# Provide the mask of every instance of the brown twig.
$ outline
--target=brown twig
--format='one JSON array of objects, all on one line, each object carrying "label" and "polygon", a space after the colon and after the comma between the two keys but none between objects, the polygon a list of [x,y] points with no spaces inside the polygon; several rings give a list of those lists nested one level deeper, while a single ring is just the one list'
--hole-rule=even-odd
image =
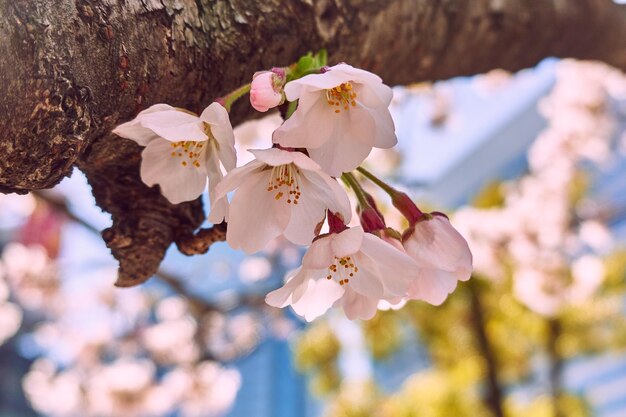
[{"label": "brown twig", "polygon": [[468,284],[470,296],[472,324],[477,341],[478,348],[486,363],[487,369],[487,392],[484,401],[495,417],[504,417],[503,394],[498,378],[498,369],[497,362],[488,338],[486,331],[486,323],[484,311],[477,286],[474,279]]},{"label": "brown twig", "polygon": [[552,398],[553,412],[554,417],[564,417],[565,415],[560,406],[560,400],[563,392],[562,391],[561,380],[564,362],[562,357],[558,351],[557,343],[561,333],[561,322],[556,318],[552,318],[547,320],[548,328],[548,335],[547,346],[549,361],[549,373],[550,393]]}]

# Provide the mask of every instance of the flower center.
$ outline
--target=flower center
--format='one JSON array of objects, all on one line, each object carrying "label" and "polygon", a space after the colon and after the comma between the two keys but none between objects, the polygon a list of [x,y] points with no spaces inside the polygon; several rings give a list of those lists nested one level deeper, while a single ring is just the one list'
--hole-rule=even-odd
[{"label": "flower center", "polygon": [[276,192],[274,197],[276,201],[281,200],[285,195],[287,204],[295,204],[296,206],[301,195],[299,184],[299,169],[293,164],[287,164],[273,167],[267,190],[269,192]]},{"label": "flower center", "polygon": [[330,280],[337,276],[337,280],[340,285],[343,285],[349,283],[349,280],[355,277],[359,270],[354,261],[350,256],[339,258],[335,256],[334,262],[328,267],[329,273],[326,278]]},{"label": "flower center", "polygon": [[192,141],[184,141],[180,142],[175,142],[170,144],[173,150],[169,156],[176,158],[181,158],[181,164],[183,167],[192,166],[199,168],[200,167],[199,158],[203,149],[205,142]]},{"label": "flower center", "polygon": [[340,113],[342,108],[347,111],[351,106],[353,107],[357,105],[355,100],[357,96],[356,92],[353,91],[353,87],[351,83],[347,82],[348,83],[343,83],[338,86],[331,89],[326,89],[326,97],[328,105],[333,108],[335,113]]}]

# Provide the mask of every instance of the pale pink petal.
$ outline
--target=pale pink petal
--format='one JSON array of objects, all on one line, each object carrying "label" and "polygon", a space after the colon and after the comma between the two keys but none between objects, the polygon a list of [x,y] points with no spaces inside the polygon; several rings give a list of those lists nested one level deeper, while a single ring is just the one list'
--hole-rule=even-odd
[{"label": "pale pink petal", "polygon": [[265,300],[267,304],[275,307],[282,308],[287,306],[300,299],[308,287],[308,279],[307,274],[303,273],[302,268],[299,268],[287,274],[287,281],[282,287],[267,294]]},{"label": "pale pink petal", "polygon": [[304,153],[300,152],[295,152],[293,155],[293,163],[300,168],[306,171],[321,171],[321,167]]},{"label": "pale pink petal", "polygon": [[383,112],[374,110],[371,110],[370,113],[375,121],[376,131],[375,139],[373,145],[375,147],[383,149],[389,149],[394,147],[397,143],[397,137],[395,133],[395,126],[392,117],[388,111]]},{"label": "pale pink petal", "polygon": [[443,303],[449,294],[453,292],[457,285],[457,278],[451,273],[443,270],[424,268],[420,268],[408,291],[409,298],[413,299],[422,300],[434,305],[439,305]]},{"label": "pale pink petal", "polygon": [[315,236],[315,230],[318,224],[324,221],[328,204],[326,200],[326,196],[322,191],[303,176],[301,176],[299,183],[301,195],[297,205],[291,204],[291,216],[290,221],[284,233],[285,238],[293,243],[301,245],[309,245]]},{"label": "pale pink petal", "polygon": [[345,78],[356,83],[369,84],[375,85],[378,84],[382,84],[382,79],[377,75],[371,72],[362,69],[356,68],[344,63],[341,63],[329,68],[329,72],[335,72],[333,73],[341,72]]},{"label": "pale pink petal", "polygon": [[135,120],[122,124],[117,127],[111,132],[121,137],[135,141],[139,146],[145,146],[153,140],[159,138],[161,138],[152,131],[152,130],[145,128],[139,124],[139,122]]},{"label": "pale pink petal", "polygon": [[334,179],[322,172],[308,171],[303,170],[301,175],[316,186],[323,194],[323,199],[325,202],[328,209],[335,213],[341,214],[346,224],[350,222],[352,214],[350,202],[347,194],[344,188]]},{"label": "pale pink petal", "polygon": [[331,247],[334,255],[340,258],[354,254],[360,249],[362,244],[364,233],[362,227],[353,227],[336,234],[332,234],[330,237],[331,241]]},{"label": "pale pink petal", "polygon": [[321,95],[321,92],[319,97],[303,98],[299,103],[298,108],[291,117],[284,122],[273,134],[273,142],[281,145],[285,147],[308,147],[315,148],[321,146],[328,141],[332,139],[335,134],[342,130],[336,124],[343,122],[328,104],[325,97]]},{"label": "pale pink petal", "polygon": [[334,262],[334,254],[331,245],[332,240],[329,235],[320,238],[313,242],[303,257],[302,266],[308,269],[322,269],[327,268]]},{"label": "pale pink petal", "polygon": [[467,280],[472,270],[472,256],[468,245],[464,238],[456,231],[445,217],[436,215],[430,220],[419,222],[415,225],[413,233],[403,242],[407,253],[421,265],[428,266],[451,272],[459,271],[460,280]]},{"label": "pale pink petal", "polygon": [[296,153],[276,148],[270,148],[268,149],[250,149],[249,152],[253,154],[257,160],[262,162],[268,165],[273,166],[287,165],[292,163],[294,159]]},{"label": "pale pink petal", "polygon": [[220,198],[217,197],[216,188],[223,178],[220,162],[214,151],[214,145],[210,145],[210,148],[207,152],[207,160],[206,164],[209,181],[209,190],[210,212],[208,218],[209,221],[214,224],[218,224],[227,219],[229,203],[227,198],[224,196]]},{"label": "pale pink petal", "polygon": [[174,108],[166,104],[156,104],[142,111],[132,120],[122,124],[113,129],[112,133],[125,138],[133,140],[141,146],[147,146],[148,143],[159,136],[149,129],[141,125],[142,117],[147,114],[170,110],[174,110]]},{"label": "pale pink petal", "polygon": [[355,264],[358,268],[358,272],[354,272],[354,276],[350,277],[348,286],[355,291],[362,295],[376,299],[382,299],[386,291],[380,278],[383,265],[378,265],[370,258],[359,253],[353,254]]},{"label": "pale pink petal", "polygon": [[143,182],[149,186],[159,184],[162,194],[171,202],[175,204],[185,201],[193,200],[200,196],[206,187],[207,179],[207,175],[206,168],[202,165],[198,168],[190,164],[183,167],[179,158],[171,156],[172,148],[170,142],[162,139],[155,139],[143,150],[142,154],[141,171],[140,171]]},{"label": "pale pink petal", "polygon": [[378,266],[385,291],[385,297],[406,295],[409,286],[414,279],[418,266],[416,262],[409,256],[383,240],[371,234],[365,233],[361,247],[361,253],[371,259]]},{"label": "pale pink petal", "polygon": [[230,205],[228,217],[229,221],[227,232],[227,240],[230,246],[235,249],[241,248],[248,253],[258,252],[271,240],[283,233],[290,219],[290,206],[281,200],[275,200],[274,194],[268,193],[267,186],[270,175],[268,171],[249,176],[236,191]]},{"label": "pale pink petal", "polygon": [[377,311],[378,299],[366,297],[346,287],[345,293],[341,300],[341,304],[348,319],[353,320],[357,319],[368,320],[374,317]]},{"label": "pale pink petal", "polygon": [[218,142],[218,149],[219,157],[228,172],[236,167],[236,161],[235,140],[233,131],[227,110],[221,104],[214,102],[207,107],[200,116],[201,120],[209,124],[212,134]]},{"label": "pale pink petal", "polygon": [[217,151],[220,159],[223,165],[227,172],[232,170],[236,168],[237,162],[237,157],[236,150],[234,146],[225,145],[220,143]]},{"label": "pale pink petal", "polygon": [[[353,170],[361,164],[369,154],[372,148],[372,143],[364,142],[363,139],[374,139],[370,134],[365,136],[354,133],[361,131],[361,128],[374,128],[373,123],[364,123],[359,128],[346,131],[344,135],[337,138],[333,138],[317,148],[307,148],[310,157],[321,166],[324,171],[331,176],[338,177],[344,172],[348,172]],[[371,122],[371,118],[363,120],[368,120]]]},{"label": "pale pink petal", "polygon": [[318,280],[309,280],[307,289],[301,298],[296,302],[292,304],[292,307],[297,314],[303,317],[308,321],[311,321],[325,313],[333,304],[343,296],[345,288],[332,280],[320,279]]},{"label": "pale pink petal", "polygon": [[183,111],[177,110],[169,110],[156,112],[143,115],[141,119],[141,124],[145,127],[152,130],[159,136],[171,142],[192,141],[205,141],[209,138],[205,133],[202,127],[202,123],[198,117]]},{"label": "pale pink petal", "polygon": [[393,97],[393,93],[390,87],[389,87],[381,83],[379,84],[360,84],[355,89],[357,94],[356,101],[369,108],[388,113],[387,107],[389,106]]},{"label": "pale pink petal", "polygon": [[340,70],[333,71],[331,66],[331,70],[321,74],[311,74],[296,80],[290,82],[285,85],[284,89],[286,96],[289,101],[293,101],[300,98],[304,94],[310,94],[317,93],[321,90],[333,88],[351,80],[351,76]]},{"label": "pale pink petal", "polygon": [[267,166],[267,164],[254,160],[241,167],[233,169],[221,180],[215,191],[215,195],[218,200],[226,196],[228,192],[232,191],[238,187],[251,176],[264,170]]},{"label": "pale pink petal", "polygon": [[326,208],[335,213],[340,213],[347,223],[350,219],[351,213],[349,200],[345,191],[336,181],[322,172],[316,172],[301,170],[300,184],[301,196],[297,205],[293,205],[290,223],[285,231],[285,237],[293,243],[305,245],[310,243],[315,235],[316,226],[325,219]]}]

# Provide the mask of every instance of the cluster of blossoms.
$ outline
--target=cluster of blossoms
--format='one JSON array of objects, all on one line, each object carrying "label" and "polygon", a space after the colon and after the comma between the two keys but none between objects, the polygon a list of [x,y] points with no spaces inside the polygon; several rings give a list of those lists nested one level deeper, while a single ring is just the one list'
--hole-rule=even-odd
[{"label": "cluster of blossoms", "polygon": [[44,202],[29,196],[2,196],[0,200],[0,345],[11,339],[28,347],[19,352],[33,362],[22,381],[23,391],[33,409],[42,414],[55,417],[94,416],[103,417],[145,417],[177,414],[188,417],[224,415],[231,409],[241,384],[241,375],[237,369],[222,364],[249,352],[263,337],[260,313],[238,311],[226,314],[181,296],[164,297],[160,292],[133,290],[119,292],[109,285],[116,272],[111,268],[91,268],[90,286],[83,286],[84,270],[73,276],[71,271],[79,270],[66,255],[61,262],[59,247],[64,219]]},{"label": "cluster of blossoms", "polygon": [[[472,256],[466,242],[442,213],[422,213],[407,195],[391,187],[360,166],[374,148],[390,149],[398,143],[389,110],[393,91],[375,74],[344,64],[327,67],[321,54],[314,58],[306,57],[293,66],[256,73],[251,83],[209,105],[200,116],[165,104],[157,104],[139,113],[135,119],[117,127],[113,133],[143,145],[141,176],[146,185],[159,185],[164,196],[173,203],[193,200],[203,193],[208,182],[211,209],[208,219],[213,223],[228,222],[226,241],[231,247],[253,253],[261,250],[275,238],[282,237],[297,245],[310,245],[298,269],[288,274],[286,285],[266,296],[267,303],[281,308],[289,305],[306,320],[313,320],[334,305],[341,306],[350,319],[369,319],[375,315],[379,303],[397,304],[413,298],[440,305],[455,288],[458,280],[468,280],[472,270]],[[228,113],[233,102],[249,91],[252,107],[262,112],[283,104],[285,121],[272,135],[273,144],[269,149],[251,150],[254,160],[237,168],[234,137]],[[404,233],[388,228],[372,197],[364,191],[356,175],[363,175],[388,193],[394,205],[408,220],[409,227]],[[353,212],[348,195],[338,178],[356,195],[360,226],[349,227]],[[320,233],[326,222],[327,233]]]},{"label": "cluster of blossoms", "polygon": [[[1,277],[7,281],[0,281],[0,313],[0,341],[18,331],[23,316],[31,346],[29,354],[38,356],[23,379],[23,389],[32,407],[40,413],[56,417],[90,416],[113,417],[129,416],[144,417],[176,414],[188,417],[225,415],[232,406],[241,384],[241,376],[238,370],[220,364],[252,350],[261,337],[234,340],[229,334],[257,335],[260,331],[258,317],[241,312],[231,316],[192,305],[185,298],[177,296],[162,297],[145,291],[132,290],[120,292],[109,286],[114,270],[106,269],[92,273],[92,285],[79,290],[71,280],[60,282],[59,275],[63,272],[55,259],[48,255],[42,246],[11,243],[4,249],[0,264]],[[4,301],[9,294],[18,301],[21,309],[15,304]],[[77,297],[67,298],[68,291]]]},{"label": "cluster of blossoms", "polygon": [[537,313],[549,317],[554,317],[568,307],[586,302],[601,290],[606,272],[602,259],[614,245],[614,238],[607,224],[611,210],[609,205],[593,203],[590,198],[585,198],[585,183],[594,169],[610,169],[621,162],[619,138],[614,137],[619,117],[619,108],[626,101],[626,80],[621,73],[604,65],[565,61],[558,65],[557,83],[551,94],[541,102],[540,110],[548,120],[548,126],[537,138],[528,152],[529,173],[519,180],[502,185],[503,201],[501,206],[487,209],[463,208],[456,213],[454,220],[473,247],[476,274],[496,280],[507,275],[507,269],[512,270],[513,292],[518,300]]}]

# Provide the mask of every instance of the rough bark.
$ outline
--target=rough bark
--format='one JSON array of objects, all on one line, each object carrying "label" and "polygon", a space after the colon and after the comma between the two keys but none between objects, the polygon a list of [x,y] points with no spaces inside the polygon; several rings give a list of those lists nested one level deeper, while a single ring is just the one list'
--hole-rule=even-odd
[{"label": "rough bark", "polygon": [[[213,99],[249,80],[255,70],[292,63],[301,54],[324,47],[329,49],[331,62],[345,61],[378,73],[391,85],[477,73],[497,67],[512,70],[531,66],[548,55],[601,60],[626,69],[626,9],[608,0],[535,0],[523,2],[512,0],[135,0],[0,0],[0,154],[0,191],[21,193],[54,186],[77,166],[88,176],[99,206],[113,215],[113,226],[103,233],[106,241],[121,264],[120,285],[142,282],[154,272],[171,242],[198,248],[215,237],[212,233],[192,234],[204,218],[200,201],[171,206],[156,190],[145,187],[138,177],[140,147],[109,134],[112,127],[133,117],[140,110],[159,101],[199,111]],[[251,111],[247,105],[236,105],[233,116],[235,124]]]}]

